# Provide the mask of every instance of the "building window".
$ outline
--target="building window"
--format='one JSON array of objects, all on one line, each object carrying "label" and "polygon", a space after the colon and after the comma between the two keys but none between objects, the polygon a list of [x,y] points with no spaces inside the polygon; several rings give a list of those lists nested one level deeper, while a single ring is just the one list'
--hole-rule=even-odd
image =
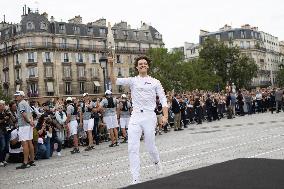
[{"label": "building window", "polygon": [[33,39],[30,37],[28,37],[27,40],[27,46],[30,48],[32,48],[33,44]]},{"label": "building window", "polygon": [[244,41],[240,41],[240,48],[244,48]]},{"label": "building window", "polygon": [[121,68],[118,68],[117,78],[118,77],[122,77],[122,73]]},{"label": "building window", "polygon": [[80,82],[79,85],[80,90],[80,94],[83,94],[85,90],[85,84],[84,86],[85,83],[84,82]]},{"label": "building window", "polygon": [[28,22],[27,25],[27,30],[31,30],[34,29],[34,24],[32,22]]},{"label": "building window", "polygon": [[16,80],[20,80],[21,78],[21,74],[20,69],[16,69],[16,75],[15,73],[16,77]]},{"label": "building window", "polygon": [[77,63],[83,63],[83,54],[81,53],[77,53],[76,60]]},{"label": "building window", "polygon": [[47,30],[47,24],[45,22],[41,22],[40,25],[40,29],[45,30]]},{"label": "building window", "polygon": [[251,44],[250,46],[250,41],[247,41],[247,48],[250,48]]},{"label": "building window", "polygon": [[83,66],[78,66],[78,77],[80,78],[84,78],[85,76],[85,67]]},{"label": "building window", "polygon": [[16,65],[19,65],[20,64],[19,59],[19,55],[17,53],[15,56],[15,61]]},{"label": "building window", "polygon": [[45,62],[51,62],[50,53],[51,52],[45,52]]},{"label": "building window", "polygon": [[94,94],[99,94],[100,93],[100,89],[99,91],[100,87],[95,85],[94,86]]},{"label": "building window", "polygon": [[71,83],[70,82],[66,82],[65,85],[65,94],[67,95],[71,95]]},{"label": "building window", "polygon": [[65,30],[65,25],[63,24],[59,24],[59,30]]},{"label": "building window", "polygon": [[120,56],[121,55],[116,55],[116,57],[117,63],[121,63]]},{"label": "building window", "polygon": [[123,33],[123,34],[126,38],[128,35],[128,31],[124,30]]},{"label": "building window", "polygon": [[91,57],[91,61],[92,63],[96,63],[96,54],[92,54]]},{"label": "building window", "polygon": [[49,38],[45,37],[43,39],[43,45],[46,47],[48,47],[48,39]]},{"label": "building window", "polygon": [[138,38],[138,33],[139,32],[135,31],[132,33],[134,34],[134,38]]},{"label": "building window", "polygon": [[79,39],[76,39],[76,48],[79,49],[80,47],[80,43]]},{"label": "building window", "polygon": [[100,31],[99,29],[100,34],[105,34],[106,32],[105,28],[100,28]]},{"label": "building window", "polygon": [[63,74],[65,78],[70,78],[71,76],[71,67],[69,66],[64,66],[63,70]]},{"label": "building window", "polygon": [[149,33],[148,32],[144,32],[144,35],[147,40],[149,37]]},{"label": "building window", "polygon": [[28,76],[31,77],[38,77],[38,68],[36,67],[29,67],[28,70]]},{"label": "building window", "polygon": [[245,37],[245,31],[241,31],[241,38],[244,39]]},{"label": "building window", "polygon": [[34,52],[28,52],[28,63],[33,63],[34,61]]},{"label": "building window", "polygon": [[28,85],[29,91],[28,96],[33,97],[39,96],[38,95],[37,84],[35,83],[31,83]]},{"label": "building window", "polygon": [[221,34],[218,34],[215,36],[217,41],[220,41],[221,36],[219,35]]},{"label": "building window", "polygon": [[49,66],[45,67],[45,77],[53,77],[53,68],[54,67]]},{"label": "building window", "polygon": [[47,96],[53,96],[54,95],[54,91],[53,82],[47,82],[46,85]]},{"label": "building window", "polygon": [[231,39],[235,38],[234,37],[234,33],[233,32],[229,32],[228,34],[228,38]]},{"label": "building window", "polygon": [[64,53],[63,56],[63,61],[65,62],[69,62],[69,60],[68,53]]},{"label": "building window", "polygon": [[60,48],[61,47],[62,48],[66,48],[67,46],[67,39],[65,38],[61,38]]},{"label": "building window", "polygon": [[87,29],[88,33],[92,34],[93,32],[93,28],[92,27],[88,27],[88,31]]}]

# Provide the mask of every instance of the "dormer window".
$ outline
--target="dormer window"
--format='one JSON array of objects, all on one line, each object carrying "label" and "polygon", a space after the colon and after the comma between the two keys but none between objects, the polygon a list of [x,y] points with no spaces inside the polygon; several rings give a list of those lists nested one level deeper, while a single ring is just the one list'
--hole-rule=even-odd
[{"label": "dormer window", "polygon": [[47,24],[45,22],[41,22],[40,25],[40,29],[45,30],[47,30]]},{"label": "dormer window", "polygon": [[27,25],[27,30],[31,30],[34,29],[34,24],[32,22],[28,22]]},{"label": "dormer window", "polygon": [[65,30],[65,25],[63,24],[59,24],[59,30]]},{"label": "dormer window", "polygon": [[128,31],[123,31],[123,35],[126,36],[128,36]]},{"label": "dormer window", "polygon": [[105,28],[100,28],[99,32],[100,30],[100,34],[105,34],[106,32]]},{"label": "dormer window", "polygon": [[149,33],[147,32],[145,32],[144,35],[147,40],[149,37]]}]

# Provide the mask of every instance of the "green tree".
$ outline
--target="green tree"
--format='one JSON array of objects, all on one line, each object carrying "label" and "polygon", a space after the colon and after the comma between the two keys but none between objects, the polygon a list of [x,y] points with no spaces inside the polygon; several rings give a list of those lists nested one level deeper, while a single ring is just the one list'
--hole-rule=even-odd
[{"label": "green tree", "polygon": [[248,58],[250,57],[244,56],[240,56],[238,60],[231,66],[230,71],[230,75],[234,77],[233,78],[232,81],[240,88],[246,88],[250,86],[250,83],[252,78],[257,76],[257,72],[258,68],[253,59]]},{"label": "green tree", "polygon": [[5,95],[1,85],[0,86],[0,100],[3,100],[7,103],[9,103],[10,99],[11,101],[10,97],[9,97]]},{"label": "green tree", "polygon": [[277,72],[276,79],[276,84],[280,87],[284,87],[284,69],[283,68],[281,69]]},{"label": "green tree", "polygon": [[257,73],[257,66],[253,60],[249,58],[245,55],[241,54],[238,47],[234,46],[235,47],[229,47],[222,42],[209,38],[202,44],[202,48],[199,54],[201,59],[203,59],[208,69],[215,73],[221,78],[222,87],[229,81],[236,83],[238,87],[243,87],[248,86],[253,77],[255,77]]},{"label": "green tree", "polygon": [[186,62],[184,61],[183,52],[177,51],[172,52],[168,52],[167,49],[152,49],[148,52],[148,56],[153,60],[150,71],[150,75],[160,80],[166,91],[173,90],[181,92],[191,90],[198,88],[199,89],[214,89],[217,84],[221,82],[221,78],[213,73],[212,71],[207,68],[207,66],[203,60],[198,60]]}]

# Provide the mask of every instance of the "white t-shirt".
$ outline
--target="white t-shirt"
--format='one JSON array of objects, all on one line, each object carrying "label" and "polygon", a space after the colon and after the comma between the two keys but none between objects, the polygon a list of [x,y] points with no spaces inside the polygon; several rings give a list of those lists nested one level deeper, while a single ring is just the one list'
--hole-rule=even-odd
[{"label": "white t-shirt", "polygon": [[163,87],[162,86],[159,80],[156,79],[149,76],[144,77],[138,76],[134,77],[124,78],[117,78],[116,84],[119,85],[129,85],[131,90],[132,103],[134,113],[136,111],[144,110],[149,111],[154,111],[154,110],[156,106],[156,96],[159,96],[160,101],[162,105],[162,107],[168,107],[166,98]]},{"label": "white t-shirt", "polygon": [[[10,142],[9,145],[9,153],[19,153],[23,152],[23,147],[22,146],[19,148],[15,149],[11,149],[10,146]],[[16,129],[11,132],[11,136],[10,141],[16,139],[18,136],[18,130]]]}]

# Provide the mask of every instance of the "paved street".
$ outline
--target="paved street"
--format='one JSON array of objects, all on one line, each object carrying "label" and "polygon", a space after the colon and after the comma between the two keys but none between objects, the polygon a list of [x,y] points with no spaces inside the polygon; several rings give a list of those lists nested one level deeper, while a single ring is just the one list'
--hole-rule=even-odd
[{"label": "paved street", "polygon": [[[274,114],[266,113],[249,116],[239,117],[232,120],[224,119],[220,121],[213,122],[200,125],[192,125],[183,131],[171,132],[157,137],[157,145],[159,149],[164,169],[164,176],[180,172],[186,170],[190,170],[238,158],[261,158],[284,159],[284,113]],[[129,185],[131,180],[127,155],[127,144],[122,144],[118,147],[110,148],[105,143],[96,147],[96,150],[89,152],[84,152],[82,147],[80,154],[70,155],[69,149],[64,149],[62,157],[53,157],[49,160],[36,161],[38,166],[23,170],[15,170],[16,165],[10,165],[4,168],[0,167],[0,182],[1,188],[74,188],[119,188]],[[141,169],[142,181],[144,181],[157,178],[154,167],[144,147],[144,143],[141,143]]]}]

